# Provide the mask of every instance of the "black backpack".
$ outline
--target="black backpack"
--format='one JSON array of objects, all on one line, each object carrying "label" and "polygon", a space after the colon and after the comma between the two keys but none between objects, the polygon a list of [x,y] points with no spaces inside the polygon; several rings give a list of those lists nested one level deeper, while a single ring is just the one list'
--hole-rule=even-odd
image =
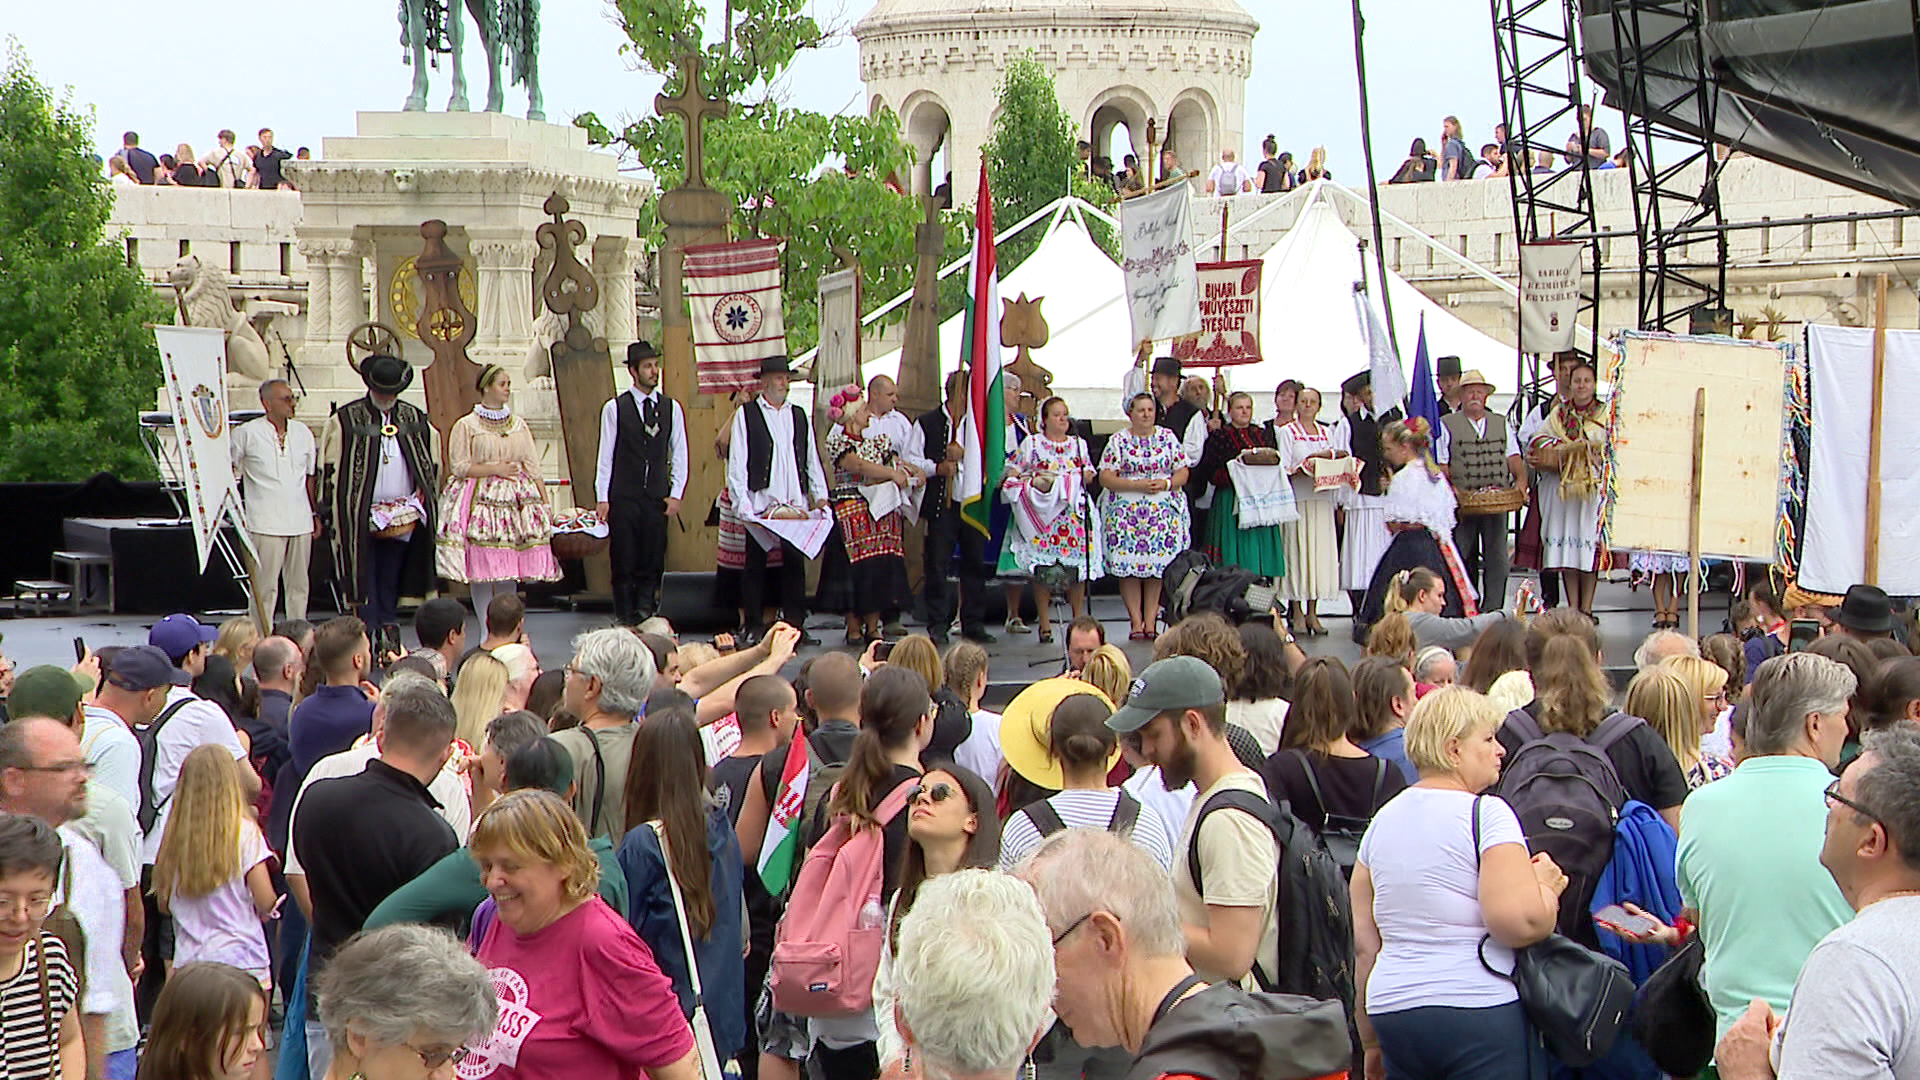
[{"label": "black backpack", "polygon": [[157,764],[157,739],[161,730],[176,713],[198,698],[186,698],[168,705],[149,725],[133,728],[141,755],[141,769],[139,779],[140,804],[137,810],[138,821],[143,833],[151,834],[162,808],[169,799],[156,799],[154,788],[154,775]]},{"label": "black backpack", "polygon": [[1369,814],[1365,817],[1334,814],[1328,811],[1311,758],[1304,750],[1293,748],[1285,751],[1298,759],[1316,804],[1325,818],[1325,825],[1317,832],[1345,878],[1350,879],[1357,862],[1361,841],[1373,815],[1378,812],[1383,803],[1388,769],[1392,766],[1384,759],[1376,758],[1376,772]]},{"label": "black backpack", "polygon": [[1558,931],[1588,946],[1597,943],[1589,915],[1593,893],[1612,856],[1616,821],[1628,797],[1606,750],[1646,721],[1617,711],[1609,716],[1585,738],[1567,732],[1546,733],[1525,709],[1510,712],[1504,725],[1522,739],[1522,745],[1505,759],[1496,785],[1490,791],[1506,800],[1519,819],[1532,853],[1549,853],[1570,880],[1561,900]]},{"label": "black backpack", "polygon": [[1190,550],[1175,556],[1163,573],[1163,600],[1169,624],[1176,623],[1195,613],[1214,612],[1236,625],[1255,617],[1269,615],[1273,609],[1276,596],[1275,581],[1236,565],[1214,566],[1204,551]]},{"label": "black backpack", "polygon": [[1348,884],[1340,868],[1318,835],[1293,814],[1283,799],[1278,805],[1247,790],[1227,789],[1209,797],[1196,817],[1188,852],[1188,868],[1197,892],[1205,896],[1197,841],[1207,816],[1222,809],[1238,810],[1259,820],[1268,829],[1278,847],[1278,971],[1263,972],[1257,960],[1252,970],[1262,991],[1340,1001],[1350,1017],[1354,1006],[1354,959],[1353,928]]},{"label": "black backpack", "polygon": [[[1131,838],[1141,810],[1141,805],[1137,799],[1124,790],[1120,790],[1110,821],[1106,827],[1107,831],[1123,838]],[[1043,838],[1065,830],[1067,826],[1054,808],[1045,799],[1024,806],[1019,812],[1026,816]]]}]

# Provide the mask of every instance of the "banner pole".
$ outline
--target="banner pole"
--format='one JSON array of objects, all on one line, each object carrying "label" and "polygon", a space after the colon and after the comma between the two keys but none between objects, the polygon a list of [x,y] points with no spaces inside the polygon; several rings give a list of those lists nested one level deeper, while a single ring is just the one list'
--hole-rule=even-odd
[{"label": "banner pole", "polygon": [[1693,422],[1692,461],[1688,516],[1689,548],[1688,585],[1688,634],[1696,640],[1700,637],[1700,600],[1702,528],[1702,504],[1704,485],[1704,452],[1707,392],[1705,387],[1696,388]]},{"label": "banner pole", "polygon": [[1884,273],[1875,280],[1875,314],[1872,350],[1872,376],[1867,475],[1865,555],[1863,581],[1868,584],[1878,584],[1880,528],[1882,503],[1881,466],[1886,357],[1887,301],[1888,280]]}]

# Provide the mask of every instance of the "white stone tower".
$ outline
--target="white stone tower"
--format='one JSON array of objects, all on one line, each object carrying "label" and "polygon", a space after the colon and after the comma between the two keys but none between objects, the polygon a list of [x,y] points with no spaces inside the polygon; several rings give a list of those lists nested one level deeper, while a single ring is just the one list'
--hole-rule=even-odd
[{"label": "white stone tower", "polygon": [[[1107,153],[1116,125],[1126,130],[1135,154],[1146,157],[1146,121],[1158,118],[1163,142],[1173,148],[1184,168],[1210,169],[1223,147],[1234,147],[1243,162],[1258,161],[1257,147],[1244,144],[1244,95],[1258,23],[1234,0],[880,0],[854,28],[871,112],[892,107],[918,156],[913,190],[925,194],[941,180],[931,169],[941,150],[954,177],[957,204],[971,201],[981,147],[990,135],[1000,74],[1009,60],[1029,52],[1054,73],[1059,100],[1096,154]],[[1124,147],[1113,148],[1116,171]]]}]

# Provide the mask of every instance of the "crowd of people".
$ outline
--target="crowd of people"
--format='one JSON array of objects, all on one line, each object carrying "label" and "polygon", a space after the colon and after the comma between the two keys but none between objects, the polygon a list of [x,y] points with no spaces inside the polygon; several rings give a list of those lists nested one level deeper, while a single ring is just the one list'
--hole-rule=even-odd
[{"label": "crowd of people", "polygon": [[189,143],[180,143],[169,153],[155,154],[141,146],[138,132],[124,132],[121,147],[105,159],[109,181],[117,185],[248,188],[257,190],[298,189],[282,172],[287,160],[309,160],[312,152],[305,146],[291,152],[276,145],[273,129],[263,128],[257,132],[257,142],[241,148],[234,131],[225,128],[217,133],[214,147],[198,157]]}]

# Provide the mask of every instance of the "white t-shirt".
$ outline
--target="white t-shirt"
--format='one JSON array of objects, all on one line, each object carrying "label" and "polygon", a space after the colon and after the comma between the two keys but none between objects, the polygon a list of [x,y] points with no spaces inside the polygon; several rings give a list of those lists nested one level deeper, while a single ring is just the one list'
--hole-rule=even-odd
[{"label": "white t-shirt", "polygon": [[[312,785],[321,780],[357,775],[365,770],[366,764],[379,756],[376,744],[367,736],[347,750],[319,759],[303,780],[290,812],[289,821],[297,821],[300,800]],[[471,827],[471,805],[461,776],[453,771],[454,763],[451,759],[428,786],[428,792],[442,805],[438,813],[452,828],[456,837],[464,845]],[[285,874],[305,876],[299,859],[296,844],[290,842],[286,855]]]},{"label": "white t-shirt", "polygon": [[1001,714],[983,710],[972,713],[972,732],[954,751],[954,762],[968,769],[991,785],[997,785],[999,773],[1004,760],[1000,740]]},{"label": "white t-shirt", "polygon": [[125,926],[124,892],[118,877],[84,836],[63,825],[59,831],[67,856],[72,862],[73,895],[69,905],[80,924],[87,943],[85,967],[87,986],[80,1010],[88,1016],[103,1016],[105,1049],[110,1053],[134,1048],[139,1044],[133,985],[124,966],[122,948]]},{"label": "white t-shirt", "polygon": [[[1087,828],[1107,830],[1113,819],[1119,797],[1117,789],[1102,790],[1065,790],[1045,800],[1059,816],[1067,828]],[[1130,838],[1131,843],[1151,855],[1162,868],[1171,868],[1175,839],[1168,824],[1151,805],[1142,804]],[[1025,813],[1016,810],[1006,818],[1003,829],[999,870],[1010,871],[1040,847],[1045,838]]]},{"label": "white t-shirt", "polygon": [[186,687],[171,687],[168,694],[166,708],[182,700],[187,701],[163,726],[155,740],[155,763],[153,775],[153,790],[159,813],[143,845],[143,865],[150,865],[154,862],[170,811],[172,796],[183,761],[195,749],[203,745],[218,745],[227,749],[236,761],[244,760],[246,755],[233,724],[220,705],[199,698]]},{"label": "white t-shirt", "polygon": [[[1518,1000],[1512,983],[1488,972],[1479,959],[1480,942],[1488,934],[1478,895],[1480,853],[1500,844],[1527,845],[1523,831],[1509,804],[1494,795],[1481,798],[1481,843],[1477,852],[1472,843],[1471,809],[1475,797],[1464,791],[1407,788],[1376,813],[1361,843],[1358,860],[1369,868],[1374,888],[1374,918],[1384,944],[1365,991],[1369,1013],[1385,1013],[1427,1006],[1476,1008],[1496,1006]],[[1512,950],[1490,940],[1485,947],[1486,962],[1503,971],[1512,969]]]},{"label": "white t-shirt", "polygon": [[1258,701],[1246,701],[1236,700],[1227,702],[1227,722],[1245,729],[1254,736],[1264,754],[1271,755],[1278,750],[1289,702],[1281,698],[1271,698]]},{"label": "white t-shirt", "polygon": [[1216,195],[1233,195],[1241,192],[1249,177],[1240,164],[1236,162],[1221,162],[1214,167],[1209,176],[1209,181],[1213,186]]},{"label": "white t-shirt", "polygon": [[317,471],[317,449],[311,430],[298,420],[288,420],[284,441],[267,417],[257,417],[233,430],[231,452],[236,473],[242,480],[245,511],[250,532],[262,535],[288,537],[311,535],[313,525],[313,508],[306,489],[307,478]]},{"label": "white t-shirt", "polygon": [[1145,805],[1153,808],[1162,820],[1171,827],[1174,822],[1185,822],[1197,793],[1191,783],[1170,791],[1164,786],[1160,769],[1156,766],[1146,766],[1137,770],[1120,785]]}]

